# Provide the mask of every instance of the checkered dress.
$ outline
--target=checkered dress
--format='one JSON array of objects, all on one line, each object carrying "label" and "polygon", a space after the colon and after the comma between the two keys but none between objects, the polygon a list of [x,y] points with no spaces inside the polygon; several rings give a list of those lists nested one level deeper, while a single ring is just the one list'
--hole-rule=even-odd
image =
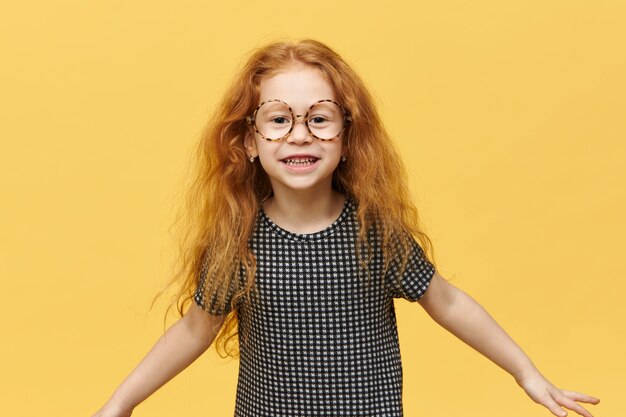
[{"label": "checkered dress", "polygon": [[[393,262],[386,275],[382,278],[383,262],[380,241],[372,232],[369,238],[373,245],[373,259],[369,266],[370,280],[359,268],[354,248],[359,229],[355,214],[356,204],[348,199],[339,218],[325,230],[310,234],[296,234],[283,229],[271,221],[263,211],[259,211],[258,222],[250,243],[257,260],[256,284],[260,295],[252,297],[251,308],[242,303],[238,306],[240,341],[240,363],[235,410],[235,417],[328,416],[402,416],[402,369],[393,299],[399,297],[415,302],[425,293],[435,269],[424,257],[422,249],[414,242],[411,257],[403,275],[399,277],[399,261]],[[199,306],[213,314],[226,314],[207,303],[203,293],[203,284],[206,273],[201,275],[194,299]]]}]

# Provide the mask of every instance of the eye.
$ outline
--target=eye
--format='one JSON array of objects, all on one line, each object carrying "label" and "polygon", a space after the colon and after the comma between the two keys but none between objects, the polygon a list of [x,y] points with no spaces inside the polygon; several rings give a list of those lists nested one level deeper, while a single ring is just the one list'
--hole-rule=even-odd
[{"label": "eye", "polygon": [[270,125],[283,127],[284,126],[289,125],[292,123],[290,115],[281,113],[277,113],[279,114],[275,114],[267,115],[266,119],[267,121],[266,123]]},{"label": "eye", "polygon": [[316,124],[322,124],[326,122],[328,122],[328,120],[326,117],[322,116],[315,116],[309,119],[309,123]]},{"label": "eye", "polygon": [[289,119],[286,117],[282,116],[278,116],[271,119],[271,122],[275,124],[285,124],[289,123]]}]

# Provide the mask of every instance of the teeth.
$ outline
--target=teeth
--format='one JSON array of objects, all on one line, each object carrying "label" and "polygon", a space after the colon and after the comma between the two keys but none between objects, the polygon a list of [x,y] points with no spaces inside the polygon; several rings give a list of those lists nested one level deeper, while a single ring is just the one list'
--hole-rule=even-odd
[{"label": "teeth", "polygon": [[283,162],[289,165],[307,165],[316,162],[317,158],[310,158],[306,159],[287,159],[283,160]]}]

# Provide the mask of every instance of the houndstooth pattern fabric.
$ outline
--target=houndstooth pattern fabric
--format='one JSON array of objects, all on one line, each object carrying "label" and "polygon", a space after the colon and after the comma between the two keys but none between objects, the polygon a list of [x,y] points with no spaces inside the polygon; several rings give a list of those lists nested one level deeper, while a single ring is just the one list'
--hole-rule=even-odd
[{"label": "houndstooth pattern fabric", "polygon": [[[250,245],[257,259],[256,283],[260,294],[251,298],[251,309],[242,304],[238,305],[240,341],[240,362],[235,411],[235,417],[352,416],[402,416],[402,368],[393,299],[399,297],[412,301],[419,299],[427,289],[435,269],[425,258],[418,244],[413,241],[412,255],[402,277],[398,277],[400,262],[394,261],[384,277],[380,239],[371,232],[369,238],[373,245],[373,258],[369,265],[370,278],[360,273],[355,248],[359,225],[355,219],[356,202],[347,200],[339,218],[325,230],[310,234],[296,234],[278,227],[261,209]],[[217,311],[203,296],[203,277],[202,273],[194,298],[199,306],[213,314],[225,314],[229,311]]]}]

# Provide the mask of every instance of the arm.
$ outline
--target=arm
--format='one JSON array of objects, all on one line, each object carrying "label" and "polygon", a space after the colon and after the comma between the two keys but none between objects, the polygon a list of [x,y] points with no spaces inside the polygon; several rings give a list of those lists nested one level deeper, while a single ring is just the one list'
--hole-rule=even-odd
[{"label": "arm", "polygon": [[422,298],[418,302],[436,322],[509,373],[534,401],[543,405],[556,415],[562,417],[568,414],[560,406],[570,409],[585,417],[593,417],[586,409],[579,405],[576,401],[594,404],[598,403],[599,399],[580,393],[560,390],[552,385],[537,369],[525,353],[479,304],[467,294],[450,284],[435,271],[428,289]]},{"label": "arm", "polygon": [[225,317],[211,315],[200,308],[193,302],[190,308],[183,317],[170,327],[138,365],[122,383],[107,402],[93,417],[129,417],[136,406],[198,358],[212,343],[224,321]]}]

